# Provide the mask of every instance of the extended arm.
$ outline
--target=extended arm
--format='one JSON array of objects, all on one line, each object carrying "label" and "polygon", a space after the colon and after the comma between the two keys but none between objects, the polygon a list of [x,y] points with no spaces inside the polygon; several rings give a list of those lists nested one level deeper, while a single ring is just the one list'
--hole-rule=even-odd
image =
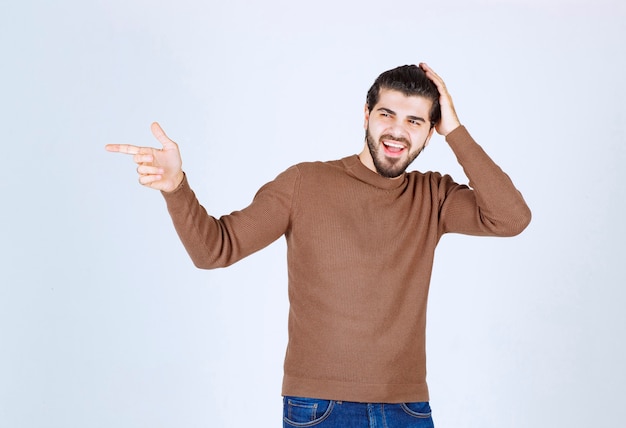
[{"label": "extended arm", "polygon": [[162,192],[175,228],[191,259],[198,268],[209,269],[228,266],[270,244],[286,232],[290,225],[293,200],[299,178],[298,168],[292,167],[261,188],[250,205],[242,210],[217,218],[208,214],[200,204],[185,177],[178,188],[172,192]]},{"label": "extended arm", "polygon": [[138,165],[137,170],[141,184],[161,191],[166,201],[169,212],[180,239],[195,265],[201,268],[214,268],[227,266],[273,242],[287,230],[290,219],[292,198],[298,176],[297,170],[293,168],[280,175],[277,179],[260,189],[251,205],[244,209],[218,219],[208,214],[200,204],[190,187],[182,170],[182,163],[178,145],[168,137],[157,123],[153,123],[151,127],[152,133],[162,145],[161,149],[122,144],[111,144],[106,146],[107,151],[133,155],[134,162]]}]

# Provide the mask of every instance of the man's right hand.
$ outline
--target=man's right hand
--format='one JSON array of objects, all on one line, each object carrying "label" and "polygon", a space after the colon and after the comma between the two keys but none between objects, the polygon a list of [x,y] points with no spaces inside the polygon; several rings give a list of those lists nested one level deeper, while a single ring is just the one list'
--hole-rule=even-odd
[{"label": "man's right hand", "polygon": [[182,170],[182,162],[180,152],[177,144],[168,137],[158,123],[154,122],[151,126],[151,130],[156,139],[163,145],[161,149],[123,144],[110,144],[105,147],[107,151],[129,154],[133,154],[133,161],[138,164],[137,171],[139,175],[139,181],[142,185],[166,192],[170,192],[176,189],[180,184],[184,177]]}]

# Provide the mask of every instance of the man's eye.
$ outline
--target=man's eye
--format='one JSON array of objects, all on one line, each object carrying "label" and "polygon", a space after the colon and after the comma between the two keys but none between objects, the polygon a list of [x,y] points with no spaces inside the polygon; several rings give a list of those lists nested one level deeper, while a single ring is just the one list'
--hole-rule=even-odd
[{"label": "man's eye", "polygon": [[421,126],[421,122],[416,120],[409,120],[410,124],[417,126]]}]

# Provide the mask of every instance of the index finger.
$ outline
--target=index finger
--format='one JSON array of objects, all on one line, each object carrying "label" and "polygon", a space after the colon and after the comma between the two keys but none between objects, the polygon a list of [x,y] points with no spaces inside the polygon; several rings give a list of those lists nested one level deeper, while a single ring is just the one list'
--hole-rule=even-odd
[{"label": "index finger", "polygon": [[133,154],[133,155],[141,153],[142,147],[126,144],[107,144],[105,147],[106,150],[110,152],[115,152],[129,154]]}]

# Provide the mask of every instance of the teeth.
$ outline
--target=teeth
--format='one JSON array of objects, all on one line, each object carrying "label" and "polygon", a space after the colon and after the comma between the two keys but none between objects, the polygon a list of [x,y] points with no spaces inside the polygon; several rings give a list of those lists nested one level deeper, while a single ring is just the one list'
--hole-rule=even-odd
[{"label": "teeth", "polygon": [[385,145],[396,148],[400,149],[404,148],[404,146],[400,144],[391,142],[385,142]]}]

